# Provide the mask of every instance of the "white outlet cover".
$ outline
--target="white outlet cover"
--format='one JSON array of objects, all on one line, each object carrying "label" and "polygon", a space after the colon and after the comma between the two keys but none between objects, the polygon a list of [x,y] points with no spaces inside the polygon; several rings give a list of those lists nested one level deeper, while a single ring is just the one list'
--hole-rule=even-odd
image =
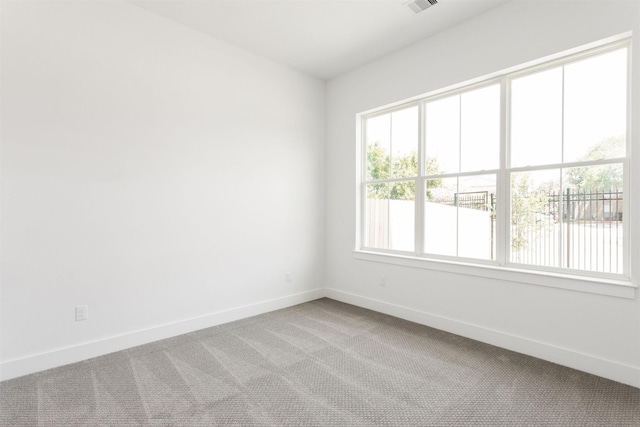
[{"label": "white outlet cover", "polygon": [[77,306],[76,309],[76,321],[80,321],[87,320],[88,318],[88,306]]}]

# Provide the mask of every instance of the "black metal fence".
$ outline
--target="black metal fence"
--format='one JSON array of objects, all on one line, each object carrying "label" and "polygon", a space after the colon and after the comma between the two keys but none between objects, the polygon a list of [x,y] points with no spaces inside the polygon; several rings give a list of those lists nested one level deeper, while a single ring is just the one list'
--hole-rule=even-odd
[{"label": "black metal fence", "polygon": [[431,202],[448,205],[479,210],[488,211],[492,210],[495,206],[496,199],[495,194],[488,191],[475,191],[477,192],[454,193],[453,196],[441,196],[430,200]]},{"label": "black metal fence", "polygon": [[519,216],[520,221],[512,224],[512,261],[544,266],[613,273],[623,273],[623,191],[577,190],[568,189],[561,193],[550,193],[546,195],[546,207],[544,211],[538,211]]},{"label": "black metal fence", "polygon": [[563,212],[562,217],[563,221],[607,221],[622,222],[623,192],[618,190],[605,192],[597,191],[579,191],[567,189],[564,193],[548,194],[549,206],[549,212],[554,212],[557,216],[560,211],[560,204],[562,204]]},{"label": "black metal fence", "polygon": [[[623,192],[619,190],[608,191],[568,189],[562,192],[517,197],[537,197],[537,203],[524,203],[526,212],[512,212],[511,223],[511,261],[525,264],[603,272],[623,273]],[[440,197],[429,200],[432,202],[478,210],[495,212],[496,200],[495,194],[487,191],[457,193],[450,197]],[[494,252],[495,215],[491,214],[491,235],[489,241],[492,257]]]}]

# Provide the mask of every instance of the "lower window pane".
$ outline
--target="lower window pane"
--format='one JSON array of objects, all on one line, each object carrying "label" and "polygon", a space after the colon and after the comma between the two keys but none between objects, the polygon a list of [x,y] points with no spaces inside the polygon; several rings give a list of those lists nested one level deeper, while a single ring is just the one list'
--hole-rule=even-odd
[{"label": "lower window pane", "polygon": [[425,233],[424,237],[425,253],[470,258],[491,260],[495,258],[496,239],[495,210],[496,176],[492,174],[454,178],[447,178],[426,180],[425,217]]},{"label": "lower window pane", "polygon": [[424,227],[425,231],[424,240],[424,253],[443,255],[457,256],[457,241],[458,237],[457,228],[457,209],[456,204],[457,182],[457,178],[443,178],[441,179],[431,179],[425,181],[426,192],[424,214]]},{"label": "lower window pane", "polygon": [[496,175],[479,175],[459,178],[457,199],[458,209],[458,256],[462,257],[489,260],[495,259],[496,229],[495,225]]},{"label": "lower window pane", "polygon": [[[623,170],[621,164],[604,165],[530,172],[512,173],[511,181],[511,261],[524,264],[619,274],[623,273],[623,219],[622,215],[623,199]],[[562,173],[562,188],[560,188],[560,177]]]},{"label": "lower window pane", "polygon": [[511,262],[534,265],[553,267],[558,267],[562,265],[562,257],[561,226],[559,219],[561,206],[559,205],[560,189],[560,169],[551,170],[511,173],[511,219],[510,258]]},{"label": "lower window pane", "polygon": [[366,194],[365,231],[365,246],[373,248],[389,249],[389,225],[388,221],[389,215],[389,187],[387,183],[379,183],[377,184],[370,184],[366,186]]},{"label": "lower window pane", "polygon": [[623,169],[621,164],[604,165],[564,169],[562,198],[563,216],[563,241],[565,245],[565,252],[563,256],[563,266],[573,269],[623,274],[623,218],[622,214],[623,200]]},{"label": "lower window pane", "polygon": [[366,246],[374,248],[407,251],[413,251],[415,243],[415,181],[403,181],[399,182],[371,184],[366,186],[367,196],[367,202],[365,218]]},{"label": "lower window pane", "polygon": [[390,184],[389,216],[389,248],[394,250],[413,251],[415,244],[415,237],[414,233],[415,227],[415,181],[404,181],[400,182],[395,182]]}]

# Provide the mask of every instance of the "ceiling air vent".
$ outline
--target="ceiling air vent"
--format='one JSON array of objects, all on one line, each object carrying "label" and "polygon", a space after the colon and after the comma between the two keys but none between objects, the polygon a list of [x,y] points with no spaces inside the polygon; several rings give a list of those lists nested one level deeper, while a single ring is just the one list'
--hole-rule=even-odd
[{"label": "ceiling air vent", "polygon": [[406,5],[416,14],[421,12],[434,5],[437,4],[437,0],[412,0],[404,4]]}]

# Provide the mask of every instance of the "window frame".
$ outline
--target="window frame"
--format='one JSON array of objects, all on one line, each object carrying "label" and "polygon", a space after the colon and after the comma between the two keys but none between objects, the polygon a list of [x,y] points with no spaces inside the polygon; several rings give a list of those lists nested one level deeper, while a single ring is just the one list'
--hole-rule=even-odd
[{"label": "window frame", "polygon": [[[630,259],[630,230],[632,223],[630,212],[631,184],[630,180],[631,150],[631,103],[632,99],[631,52],[631,38],[624,34],[614,41],[602,42],[598,45],[544,59],[517,67],[483,78],[435,91],[387,106],[361,113],[356,116],[357,149],[359,154],[357,167],[356,248],[354,252],[357,259],[397,264],[514,281],[630,298],[635,297],[636,284],[632,281]],[[513,80],[623,48],[627,49],[626,148],[625,157],[587,161],[564,162],[532,166],[510,167],[511,97],[511,84]],[[517,263],[510,260],[510,246],[511,174],[517,172],[602,165],[619,164],[623,167],[623,185],[624,197],[622,202],[623,222],[623,270],[621,274]],[[461,94],[498,83],[500,91],[499,163],[497,169],[430,175],[426,175],[425,136],[425,104],[441,99]],[[475,176],[482,174],[494,174],[496,178],[496,196],[499,201],[496,213],[496,255],[494,260],[488,260],[424,253],[424,222],[425,183],[427,179],[452,177]],[[366,123],[368,119],[414,106],[418,106],[418,176],[410,177],[369,180],[367,176],[367,156]],[[403,251],[365,246],[366,228],[367,185],[373,183],[404,181],[415,181],[414,251]]]}]

